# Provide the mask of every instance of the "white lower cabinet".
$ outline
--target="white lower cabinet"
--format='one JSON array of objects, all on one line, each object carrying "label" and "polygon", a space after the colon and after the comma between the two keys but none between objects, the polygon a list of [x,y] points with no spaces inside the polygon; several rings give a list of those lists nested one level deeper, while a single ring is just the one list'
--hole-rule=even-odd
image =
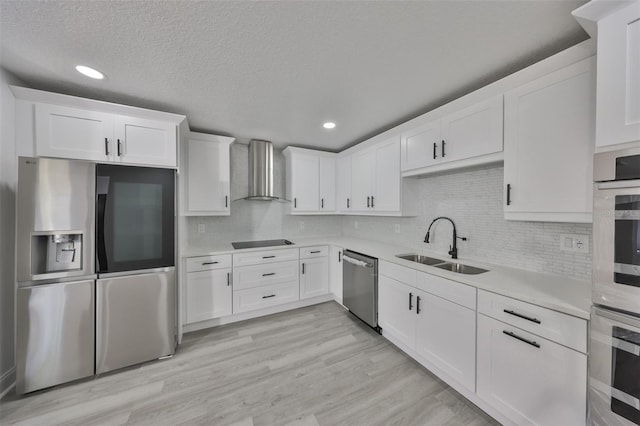
[{"label": "white lower cabinet", "polygon": [[322,257],[319,257],[300,260],[300,299],[304,299],[327,294],[329,291],[329,264],[327,255]]},{"label": "white lower cabinet", "polygon": [[427,293],[418,292],[419,302],[419,312],[417,317],[416,350],[418,354],[428,360],[471,391],[475,391],[476,367],[475,347],[476,329],[476,311]]},{"label": "white lower cabinet", "polygon": [[342,260],[343,248],[336,246],[331,246],[329,253],[329,269],[330,279],[329,281],[330,291],[335,297],[338,302],[342,303],[343,291],[343,264]]},{"label": "white lower cabinet", "polygon": [[477,383],[477,395],[518,425],[584,425],[586,421],[586,387],[587,359],[586,355],[497,320],[480,314],[478,318]]},{"label": "white lower cabinet", "polygon": [[186,323],[190,323],[227,316],[232,314],[232,303],[231,268],[224,269],[194,272],[187,273],[186,292]]},{"label": "white lower cabinet", "polygon": [[233,294],[233,313],[236,314],[269,307],[299,300],[299,284],[297,280],[295,281],[287,282],[234,291]]},{"label": "white lower cabinet", "polygon": [[385,335],[390,334],[397,340],[411,349],[415,349],[416,329],[416,319],[415,306],[417,289],[384,275],[380,275],[378,285],[378,323]]}]

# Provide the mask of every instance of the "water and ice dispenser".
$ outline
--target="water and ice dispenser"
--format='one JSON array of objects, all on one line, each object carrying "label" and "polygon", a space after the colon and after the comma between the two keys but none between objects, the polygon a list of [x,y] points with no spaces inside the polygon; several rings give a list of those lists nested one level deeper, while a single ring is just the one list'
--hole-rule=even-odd
[{"label": "water and ice dispenser", "polygon": [[83,253],[82,247],[83,243],[83,232],[60,233],[56,232],[49,232],[41,234],[32,234],[31,255],[31,273],[35,280],[45,278],[51,274],[59,275],[62,272],[67,272],[78,271],[82,269]]}]

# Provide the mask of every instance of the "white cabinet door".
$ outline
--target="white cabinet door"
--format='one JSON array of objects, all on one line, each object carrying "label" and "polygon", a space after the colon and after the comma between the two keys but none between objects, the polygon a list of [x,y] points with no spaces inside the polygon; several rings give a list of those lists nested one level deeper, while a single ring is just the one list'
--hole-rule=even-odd
[{"label": "white cabinet door", "polygon": [[604,146],[640,140],[640,2],[636,1],[616,11],[598,22],[598,34],[597,105],[596,128],[596,146]]},{"label": "white cabinet door", "polygon": [[177,149],[177,127],[174,123],[157,121],[123,116],[115,116],[115,132],[116,144],[115,148],[117,161],[134,164],[176,167]]},{"label": "white cabinet door", "polygon": [[351,158],[352,194],[352,211],[367,211],[371,209],[371,196],[374,194],[375,182],[376,154],[374,149],[366,149],[352,154]]},{"label": "white cabinet door", "polygon": [[476,329],[476,312],[472,310],[434,295],[418,291],[420,312],[417,317],[416,352],[471,391],[475,393],[475,383],[476,373],[475,369]]},{"label": "white cabinet door", "polygon": [[586,421],[586,382],[587,362],[586,355],[534,335],[483,315],[478,315],[477,384],[477,395],[497,409],[516,424],[549,425],[584,425]]},{"label": "white cabinet door", "polygon": [[64,107],[46,104],[35,104],[36,155],[44,157],[55,157],[103,162],[113,159],[116,151],[116,142],[113,138],[114,132],[114,115],[93,111]]},{"label": "white cabinet door", "polygon": [[411,349],[415,349],[416,331],[416,304],[417,290],[407,285],[386,276],[380,275],[378,285],[378,324],[382,329],[384,335],[390,335],[397,340]]},{"label": "white cabinet door", "polygon": [[393,138],[388,141],[376,146],[375,149],[375,190],[372,195],[371,206],[375,211],[390,212],[395,212],[400,211],[400,196],[401,187],[400,164],[400,142],[399,138]]},{"label": "white cabinet door", "polygon": [[291,200],[293,203],[293,212],[314,212],[319,210],[319,158],[314,155],[297,154],[292,154],[290,170],[291,170]]},{"label": "white cabinet door", "polygon": [[352,183],[351,156],[344,156],[337,159],[336,166],[336,207],[339,212],[348,212],[352,209],[351,202],[352,195],[351,190]]},{"label": "white cabinet door", "polygon": [[317,258],[311,258],[300,260],[300,299],[304,299],[327,294],[329,291],[329,262],[327,257],[319,257]]},{"label": "white cabinet door", "polygon": [[336,212],[336,163],[335,158],[323,157],[322,155],[319,159],[319,186],[320,208],[320,212]]},{"label": "white cabinet door", "polygon": [[553,221],[590,222],[592,207],[592,177],[594,124],[595,56],[542,77],[505,94],[505,150],[504,167],[505,201],[504,210],[506,219]]},{"label": "white cabinet door", "polygon": [[342,303],[343,293],[343,266],[342,259],[343,247],[331,246],[329,256],[330,282],[329,281],[330,291],[340,303]]},{"label": "white cabinet door", "polygon": [[187,273],[186,292],[186,322],[191,323],[226,316],[232,314],[232,300],[231,269],[219,269],[213,270]]},{"label": "white cabinet door", "polygon": [[442,140],[438,141],[437,152],[443,162],[455,161],[503,151],[503,105],[502,94],[484,102],[479,103],[444,117],[441,121]]},{"label": "white cabinet door", "polygon": [[440,120],[438,120],[419,127],[402,135],[401,152],[401,170],[405,171],[427,166],[438,164],[441,160],[440,146],[441,140],[441,133]]},{"label": "white cabinet door", "polygon": [[200,135],[192,133],[187,142],[186,168],[182,171],[186,176],[186,214],[193,215],[230,215],[230,145],[232,138],[209,135]]}]

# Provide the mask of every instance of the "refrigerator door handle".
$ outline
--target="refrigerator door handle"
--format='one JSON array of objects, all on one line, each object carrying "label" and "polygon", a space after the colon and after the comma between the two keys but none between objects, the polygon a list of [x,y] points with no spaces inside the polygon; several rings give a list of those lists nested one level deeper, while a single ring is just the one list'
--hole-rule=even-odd
[{"label": "refrigerator door handle", "polygon": [[108,270],[105,236],[105,220],[106,210],[107,194],[97,194],[97,222],[96,237],[97,241],[96,250],[97,263],[96,267],[98,272]]}]

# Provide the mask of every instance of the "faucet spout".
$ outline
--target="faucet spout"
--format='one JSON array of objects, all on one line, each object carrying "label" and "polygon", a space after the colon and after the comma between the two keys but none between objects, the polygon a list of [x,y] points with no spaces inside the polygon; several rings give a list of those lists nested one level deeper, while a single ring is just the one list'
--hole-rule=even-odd
[{"label": "faucet spout", "polygon": [[458,237],[455,224],[452,219],[442,216],[434,219],[429,226],[426,234],[424,240],[425,243],[429,243],[430,237],[430,231],[432,226],[438,221],[442,219],[447,220],[452,224],[453,229],[452,240],[452,245],[450,245],[448,254],[451,255],[452,259],[458,259],[457,240],[458,238],[466,242],[467,238],[465,237]]}]

